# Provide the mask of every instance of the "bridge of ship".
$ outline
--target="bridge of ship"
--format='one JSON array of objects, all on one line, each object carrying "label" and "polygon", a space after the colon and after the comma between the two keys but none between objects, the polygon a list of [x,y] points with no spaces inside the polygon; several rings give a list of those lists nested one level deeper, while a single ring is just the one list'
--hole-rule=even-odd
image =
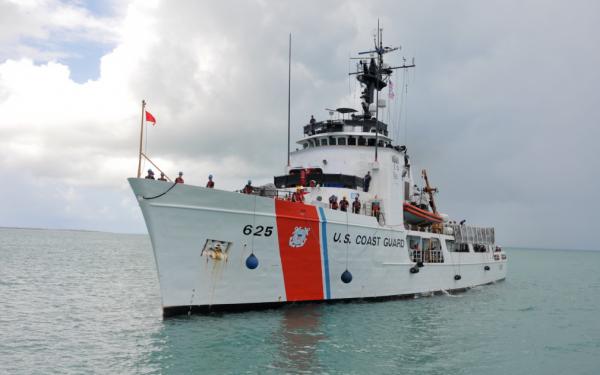
[{"label": "bridge of ship", "polygon": [[391,138],[388,135],[387,124],[373,119],[339,119],[322,121],[304,125],[304,137],[297,141],[304,149],[312,147],[329,146],[358,146],[375,147],[376,143],[380,147],[393,148],[400,152],[402,146],[393,146]]}]

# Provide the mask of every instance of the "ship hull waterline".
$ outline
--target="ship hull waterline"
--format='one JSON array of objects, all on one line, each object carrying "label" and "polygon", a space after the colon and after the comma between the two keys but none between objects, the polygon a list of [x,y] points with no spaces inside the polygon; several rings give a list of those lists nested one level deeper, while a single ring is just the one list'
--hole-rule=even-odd
[{"label": "ship hull waterline", "polygon": [[[449,252],[444,243],[453,237],[433,233],[408,231],[403,228],[380,226],[374,217],[343,212],[305,204],[181,184],[175,186],[167,182],[130,178],[129,182],[138,200],[150,235],[159,281],[163,316],[216,311],[235,311],[278,307],[289,303],[340,302],[355,300],[376,301],[409,297],[428,293],[458,291],[503,280],[507,270],[505,256],[496,261],[493,253],[465,253]],[[426,263],[420,268],[411,260],[407,244],[407,235],[439,239],[442,245],[443,263]],[[351,280],[341,280],[345,270],[351,275]]]}]

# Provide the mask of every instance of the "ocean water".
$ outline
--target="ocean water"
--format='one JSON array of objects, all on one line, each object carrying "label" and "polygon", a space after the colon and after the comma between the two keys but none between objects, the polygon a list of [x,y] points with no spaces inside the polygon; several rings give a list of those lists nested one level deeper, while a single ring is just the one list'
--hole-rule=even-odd
[{"label": "ocean water", "polygon": [[600,374],[600,251],[508,249],[509,271],[507,281],[473,289],[465,293],[376,303],[313,304],[267,311],[162,319],[158,287],[148,236],[68,231],[0,229],[0,374],[296,374]]}]

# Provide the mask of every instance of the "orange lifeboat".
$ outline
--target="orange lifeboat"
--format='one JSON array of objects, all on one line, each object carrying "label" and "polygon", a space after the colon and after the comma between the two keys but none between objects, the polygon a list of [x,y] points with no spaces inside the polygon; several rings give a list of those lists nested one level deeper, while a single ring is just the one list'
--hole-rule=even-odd
[{"label": "orange lifeboat", "polygon": [[432,212],[419,208],[416,206],[406,202],[405,201],[403,205],[404,211],[404,221],[409,224],[414,225],[423,226],[427,226],[438,223],[442,223],[443,219],[440,215],[432,213]]}]

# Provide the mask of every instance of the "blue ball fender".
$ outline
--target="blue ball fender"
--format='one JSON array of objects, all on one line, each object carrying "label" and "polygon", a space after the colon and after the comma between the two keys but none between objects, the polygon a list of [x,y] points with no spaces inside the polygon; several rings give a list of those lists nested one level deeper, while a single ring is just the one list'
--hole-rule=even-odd
[{"label": "blue ball fender", "polygon": [[352,274],[347,270],[346,270],[342,273],[341,278],[342,282],[346,283],[347,284],[351,282],[353,277],[352,278]]},{"label": "blue ball fender", "polygon": [[247,268],[252,270],[257,268],[259,264],[258,258],[252,253],[247,257],[246,262],[246,266]]}]

